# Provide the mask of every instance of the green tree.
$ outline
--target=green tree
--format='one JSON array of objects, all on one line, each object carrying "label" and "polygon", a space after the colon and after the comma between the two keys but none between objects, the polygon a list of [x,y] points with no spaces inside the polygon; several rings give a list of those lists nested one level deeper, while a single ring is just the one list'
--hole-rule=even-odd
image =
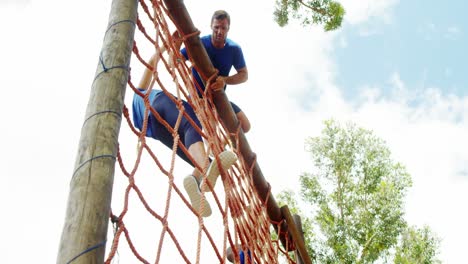
[{"label": "green tree", "polygon": [[329,0],[276,0],[274,15],[275,21],[282,27],[288,24],[289,20],[289,17],[300,20],[303,25],[318,24],[323,24],[325,32],[326,31],[334,30],[340,27],[345,13],[345,11],[341,4],[337,2]]},{"label": "green tree", "polygon": [[412,227],[407,228],[401,236],[401,238],[396,248],[395,253],[394,264],[408,264],[417,263],[421,264],[442,263],[437,257],[440,240],[430,229],[430,228],[426,226],[422,228]]},{"label": "green tree", "polygon": [[417,230],[408,228],[404,216],[404,200],[407,190],[411,185],[411,179],[404,166],[392,160],[390,151],[382,140],[374,136],[372,132],[349,124],[342,126],[332,120],[327,120],[321,136],[306,139],[306,149],[311,153],[316,169],[311,173],[305,173],[300,176],[302,205],[309,207],[306,211],[311,213],[310,219],[300,211],[293,192],[287,190],[278,195],[278,204],[286,204],[302,217],[307,224],[304,228],[308,250],[318,263],[371,263],[392,260],[396,263],[434,263],[438,246],[437,239],[430,233],[428,228]]}]

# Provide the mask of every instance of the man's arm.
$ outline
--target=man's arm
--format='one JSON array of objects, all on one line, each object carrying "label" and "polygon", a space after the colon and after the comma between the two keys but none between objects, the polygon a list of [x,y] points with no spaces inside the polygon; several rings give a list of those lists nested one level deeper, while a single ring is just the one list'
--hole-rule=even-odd
[{"label": "man's arm", "polygon": [[[146,66],[143,75],[137,88],[146,89],[150,86],[152,80],[153,74],[153,72],[148,68]],[[152,67],[156,67],[156,66],[160,59],[159,54],[164,54],[162,53],[166,52],[166,48],[163,44],[160,48],[160,51],[152,55],[148,64],[152,66]],[[174,43],[176,49],[175,50],[179,51],[182,44],[182,40],[179,35],[177,31],[175,31],[172,35],[172,39]]]},{"label": "man's arm", "polygon": [[[149,68],[145,67],[145,69],[139,84],[137,88],[146,89],[150,86],[152,80],[153,74],[153,70],[152,72]],[[148,64],[151,65],[153,67],[155,67],[156,63],[156,54],[153,54]],[[158,59],[159,61],[159,58]]]},{"label": "man's arm", "polygon": [[224,78],[225,83],[229,85],[235,85],[243,83],[247,81],[248,79],[248,72],[247,67],[240,68],[242,69],[237,70],[237,73],[231,76],[225,77]]},{"label": "man's arm", "polygon": [[229,76],[218,76],[215,82],[210,86],[213,91],[217,91],[223,89],[227,83],[229,85],[234,85],[243,83],[247,81],[248,79],[248,72],[247,67],[242,67],[244,68],[239,69],[236,74]]}]

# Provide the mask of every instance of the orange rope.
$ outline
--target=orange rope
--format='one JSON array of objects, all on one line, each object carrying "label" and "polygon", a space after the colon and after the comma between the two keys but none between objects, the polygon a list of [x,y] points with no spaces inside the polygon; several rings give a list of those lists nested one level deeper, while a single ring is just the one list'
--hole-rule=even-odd
[{"label": "orange rope", "polygon": [[[273,223],[266,213],[266,203],[271,192],[271,187],[266,200],[261,200],[254,188],[252,177],[254,167],[257,161],[255,156],[247,161],[242,158],[237,149],[232,149],[232,146],[239,146],[238,136],[240,129],[240,125],[234,134],[229,133],[220,120],[211,98],[210,89],[206,89],[201,99],[196,93],[202,89],[194,81],[191,70],[197,66],[187,63],[174,43],[200,34],[199,30],[183,36],[169,33],[178,29],[169,16],[166,8],[160,0],[139,0],[141,12],[137,20],[137,30],[133,47],[133,68],[149,69],[154,74],[149,88],[156,87],[164,92],[177,106],[179,113],[175,127],[171,127],[151,106],[148,93],[142,93],[135,87],[129,75],[128,84],[133,93],[143,98],[147,113],[151,113],[174,137],[170,162],[168,167],[151,147],[155,140],[145,138],[148,119],[146,112],[142,132],[133,127],[128,108],[124,105],[123,114],[127,122],[124,129],[128,129],[139,142],[138,150],[134,162],[126,161],[119,146],[117,158],[121,174],[126,177],[116,177],[116,181],[125,181],[125,187],[114,190],[114,193],[123,193],[122,210],[110,216],[116,228],[106,261],[110,264],[116,258],[118,250],[129,252],[141,263],[167,263],[166,246],[173,245],[180,256],[171,256],[171,263],[229,263],[226,259],[226,248],[231,246],[238,264],[240,255],[235,244],[240,245],[242,249],[250,251],[252,261],[246,256],[246,263],[279,263],[280,258],[290,263],[295,263],[277,240],[271,238],[271,224],[277,226],[279,232],[287,232],[281,229],[283,223]],[[213,214],[210,220],[202,218],[190,203],[185,192],[180,190],[174,175],[179,172],[177,153],[180,149],[199,170],[203,171],[203,164],[197,164],[179,138],[177,129],[184,116],[206,142],[207,152],[213,154],[213,160],[220,162],[218,155],[227,147],[238,153],[239,161],[229,170],[220,169],[221,176],[218,180],[224,187],[221,192],[208,183],[209,192],[201,194],[206,197],[213,197],[214,203],[210,201]],[[142,254],[142,246],[137,243],[141,238],[134,234],[139,226],[132,223],[132,208],[135,204],[133,196],[151,218],[161,229],[158,236],[154,234],[145,234],[155,238],[153,242],[154,255]],[[149,162],[159,174],[167,177],[165,192],[157,194],[162,210],[152,207],[147,193],[137,178],[138,174]],[[185,227],[174,224],[173,211],[184,210],[185,214],[176,216],[190,223],[198,222],[198,230],[193,230],[193,237],[197,237],[197,241],[186,241],[186,237],[178,235],[177,231]],[[181,100],[186,100],[194,110],[202,127],[198,127],[186,112]],[[160,63],[151,66],[144,58],[150,57],[142,51],[149,49],[157,54]],[[217,72],[208,78],[207,87],[217,78]],[[128,248],[120,244],[121,240],[125,240]],[[183,208],[174,208],[179,201]]]}]

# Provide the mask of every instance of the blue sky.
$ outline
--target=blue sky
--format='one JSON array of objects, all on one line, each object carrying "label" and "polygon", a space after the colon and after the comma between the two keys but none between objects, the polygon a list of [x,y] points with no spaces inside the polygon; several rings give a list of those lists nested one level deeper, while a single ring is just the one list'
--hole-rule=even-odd
[{"label": "blue sky", "polygon": [[385,83],[389,72],[398,72],[401,78],[413,91],[423,90],[429,87],[440,87],[444,94],[455,94],[461,96],[467,95],[467,88],[468,82],[466,78],[468,55],[466,48],[468,22],[464,14],[468,4],[463,0],[441,1],[414,1],[400,1],[396,6],[389,10],[393,15],[390,21],[383,21],[376,17],[372,18],[364,24],[356,26],[345,24],[342,33],[346,41],[346,47],[336,49],[333,55],[338,64],[339,77],[337,79],[337,83],[344,88],[344,92],[349,99],[353,99],[353,94],[364,85],[373,85]]},{"label": "blue sky", "polygon": [[[249,72],[249,82],[228,89],[227,95],[246,112],[253,126],[247,137],[265,176],[276,193],[285,188],[298,189],[298,175],[314,168],[310,158],[304,150],[304,138],[320,135],[323,121],[332,117],[341,122],[352,122],[375,133],[387,143],[393,158],[406,166],[413,179],[406,201],[406,218],[411,225],[429,225],[442,239],[440,258],[445,263],[465,263],[468,211],[463,209],[468,197],[468,84],[466,76],[468,60],[467,44],[468,20],[465,14],[468,3],[460,1],[341,0],[347,11],[342,29],[327,34],[319,27],[303,28],[293,23],[282,29],[272,22],[273,1],[269,4],[244,0],[202,0],[185,2],[197,27],[205,34],[209,33],[209,18],[215,9],[227,9],[233,20],[229,36],[243,47]],[[0,195],[0,206],[7,216],[0,218],[0,225],[4,227],[0,246],[8,250],[0,259],[1,263],[54,263],[64,220],[69,183],[73,170],[82,126],[111,5],[111,0],[97,1],[23,0],[0,2],[0,21],[4,38],[0,43],[0,82],[3,86],[0,106],[4,128],[0,137],[0,169],[4,187]],[[119,142],[131,158],[135,151],[135,139],[129,136],[128,127],[122,126]],[[125,179],[118,171],[115,178],[114,206],[119,209]],[[142,234],[141,241],[149,239],[138,215],[133,217],[136,227],[131,231]],[[158,195],[153,182],[144,182],[150,195]],[[142,70],[141,65],[134,64],[131,73],[138,77]],[[176,172],[185,176],[191,169],[181,165]],[[219,225],[216,216],[207,220],[207,224]],[[154,148],[164,154],[165,148],[155,143]],[[123,248],[120,263],[133,263],[133,259],[125,262]],[[186,227],[191,221],[183,220],[180,226]],[[152,49],[141,49],[149,57]],[[154,254],[153,247],[144,252]]]}]

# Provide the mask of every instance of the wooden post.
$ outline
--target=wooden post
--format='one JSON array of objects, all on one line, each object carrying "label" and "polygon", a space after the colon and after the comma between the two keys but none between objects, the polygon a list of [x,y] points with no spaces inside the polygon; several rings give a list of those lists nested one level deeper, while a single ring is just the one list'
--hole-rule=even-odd
[{"label": "wooden post", "polygon": [[109,20],[108,29],[105,34],[102,48],[86,112],[86,116],[82,128],[75,168],[71,180],[65,221],[61,238],[57,260],[59,264],[72,263],[95,264],[104,262],[108,226],[109,220],[115,164],[118,147],[118,138],[121,122],[124,98],[129,72],[129,67],[134,37],[138,0],[113,0]]},{"label": "wooden post", "polygon": [[310,257],[307,252],[302,234],[296,227],[296,224],[286,204],[285,206],[281,207],[281,210],[286,221],[288,223],[289,233],[292,237],[295,245],[296,251],[299,252],[302,263],[307,264],[312,264],[311,258]]},{"label": "wooden post", "polygon": [[[304,233],[302,227],[302,223],[301,219],[299,215],[295,214],[294,216],[293,214],[293,220],[294,222],[300,237],[304,242],[305,244]],[[304,261],[303,261],[299,251],[296,246],[295,255],[297,264],[304,264]]]}]

